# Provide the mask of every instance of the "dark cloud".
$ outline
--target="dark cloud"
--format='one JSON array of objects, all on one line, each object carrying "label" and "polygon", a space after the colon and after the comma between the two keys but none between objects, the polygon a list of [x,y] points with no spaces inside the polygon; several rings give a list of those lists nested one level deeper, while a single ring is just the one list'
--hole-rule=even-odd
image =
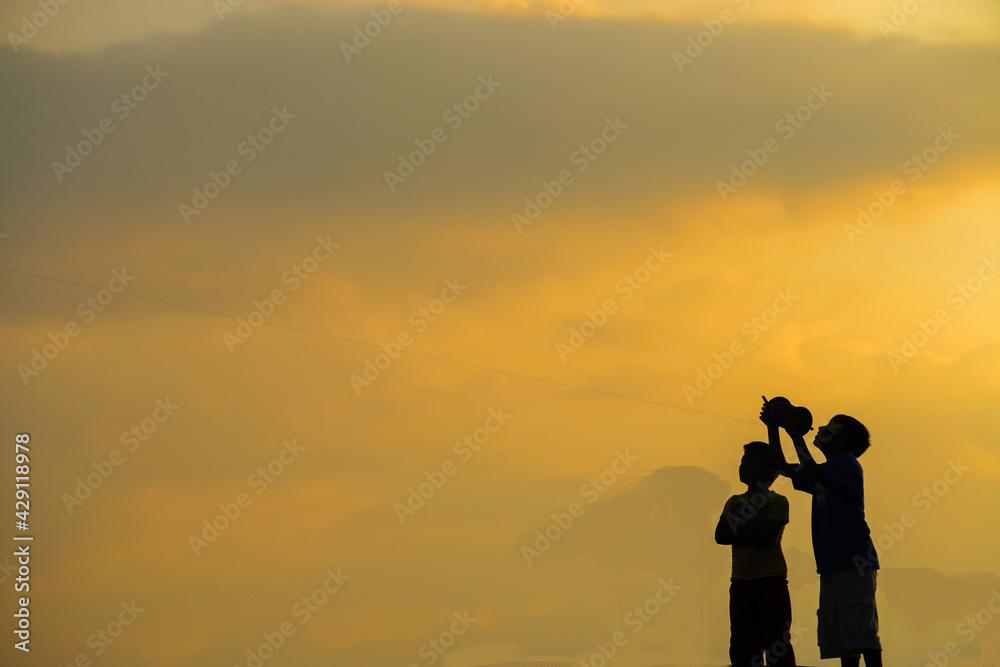
[{"label": "dark cloud", "polygon": [[[340,46],[371,15],[353,10],[290,9],[267,15],[237,13],[201,33],[121,43],[91,55],[0,52],[0,110],[3,114],[0,194],[14,212],[37,220],[111,209],[142,208],[145,220],[181,224],[177,206],[231,159],[240,160],[243,170],[200,220],[233,212],[238,202],[251,207],[274,203],[347,213],[382,211],[420,217],[443,211],[472,211],[501,220],[562,169],[573,171],[572,206],[604,202],[607,207],[647,198],[687,194],[715,196],[715,181],[771,136],[781,147],[753,179],[751,187],[788,188],[825,187],[898,172],[905,158],[931,143],[939,126],[952,126],[963,136],[958,151],[968,158],[997,154],[996,101],[997,50],[985,47],[919,45],[899,40],[860,41],[847,33],[794,27],[731,26],[680,74],[671,55],[703,26],[615,20],[569,20],[553,33],[543,16],[496,17],[407,8],[347,64]],[[439,126],[448,137],[416,172],[391,194],[382,174]],[[59,184],[51,163],[107,116],[117,128]],[[574,150],[599,134],[607,118],[618,118],[629,127],[583,174],[569,161]],[[242,141],[266,125],[274,108],[287,108],[296,118],[251,164],[237,152]],[[146,66],[159,66],[170,75],[124,120],[112,112],[113,101],[142,80]],[[813,86],[824,86],[834,95],[789,139],[775,130],[775,121],[805,102]],[[459,128],[442,118],[446,109],[474,92],[482,76],[501,84]]]}]

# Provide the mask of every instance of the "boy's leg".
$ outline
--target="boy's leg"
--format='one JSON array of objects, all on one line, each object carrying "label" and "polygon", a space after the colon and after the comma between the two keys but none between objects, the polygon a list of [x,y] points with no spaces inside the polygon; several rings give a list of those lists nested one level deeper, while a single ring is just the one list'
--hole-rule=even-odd
[{"label": "boy's leg", "polygon": [[759,618],[760,638],[766,651],[768,667],[795,667],[796,663],[790,635],[791,621],[791,606],[786,577],[767,577],[760,580],[762,585],[762,592],[758,614]]},{"label": "boy's leg", "polygon": [[876,571],[870,568],[846,568],[837,571],[837,593],[842,641],[844,648],[851,653],[865,655],[866,665],[881,665],[880,653],[882,648],[878,631],[878,619],[875,601]]},{"label": "boy's leg", "polygon": [[882,653],[880,650],[866,649],[863,652],[865,667],[882,667]]},{"label": "boy's leg", "polygon": [[[820,573],[820,592],[817,616],[817,639],[822,659],[836,658],[846,656],[841,641],[837,590],[837,579],[838,571]],[[850,667],[850,663],[845,663],[846,667]]]},{"label": "boy's leg", "polygon": [[[882,667],[882,655],[880,650],[864,649],[861,654],[864,658],[865,667]],[[855,656],[851,657],[841,657],[841,667],[859,667],[861,656]]]},{"label": "boy's leg", "polygon": [[[864,649],[863,654],[866,667],[882,667],[882,653],[881,649]],[[872,570],[871,576],[872,580],[872,598],[874,618],[874,622],[877,636],[877,628],[878,624],[877,609],[874,598],[875,591],[877,587],[877,570]]]},{"label": "boy's leg", "polygon": [[756,614],[756,599],[758,595],[755,589],[755,580],[733,580],[730,589],[730,619],[731,625],[730,660],[732,667],[757,667],[762,664],[762,650],[758,637],[758,630]]}]

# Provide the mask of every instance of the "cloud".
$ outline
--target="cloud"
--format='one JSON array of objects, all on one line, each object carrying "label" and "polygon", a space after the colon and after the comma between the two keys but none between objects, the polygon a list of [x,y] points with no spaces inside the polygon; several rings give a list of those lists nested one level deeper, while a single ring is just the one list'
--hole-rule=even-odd
[{"label": "cloud", "polygon": [[[68,598],[45,658],[65,661],[124,596],[142,596],[158,620],[115,647],[130,665],[168,647],[158,662],[209,664],[235,660],[317,583],[323,568],[341,563],[358,578],[282,655],[296,663],[403,664],[465,604],[483,614],[469,645],[516,645],[524,655],[579,654],[622,622],[621,603],[643,601],[657,575],[674,573],[695,597],[676,600],[646,642],[661,646],[682,631],[724,656],[727,553],[709,534],[735,476],[740,444],[761,435],[754,420],[760,391],[802,398],[818,420],[843,411],[863,418],[877,440],[864,464],[873,533],[911,507],[910,500],[957,456],[975,469],[888,555],[897,565],[990,568],[999,537],[966,527],[977,508],[996,503],[996,355],[992,284],[897,375],[884,355],[920,325],[997,242],[995,225],[996,123],[996,48],[875,39],[808,25],[734,24],[680,74],[672,57],[703,24],[572,18],[552,32],[542,16],[474,15],[409,7],[347,63],[341,46],[370,16],[367,8],[294,7],[264,15],[240,11],[196,34],[163,34],[83,54],[0,51],[0,195],[5,205],[0,265],[100,287],[122,265],[137,276],[128,291],[179,305],[119,297],[27,388],[13,371],[95,291],[6,272],[4,335],[10,415],[38,427],[45,517],[59,532],[45,574]],[[516,548],[609,462],[619,445],[640,454],[642,471],[600,501],[531,568]],[[294,436],[310,449],[203,557],[194,558],[186,540]],[[497,404],[515,417],[404,527],[392,508]],[[841,227],[947,125],[962,135],[926,177],[853,245]],[[58,499],[167,394],[181,409],[71,517]],[[410,355],[402,355],[362,397],[347,382],[382,343],[413,327],[407,318],[456,277],[470,289],[417,339]],[[564,365],[552,349],[660,245],[674,256]],[[722,202],[715,183],[777,133],[774,123],[824,86],[833,93],[730,200]],[[816,601],[807,500],[796,494],[786,538],[794,604],[806,618]],[[263,326],[233,355],[222,340],[236,320],[182,306],[244,316],[276,287],[289,293],[271,322],[302,331]],[[745,353],[687,413],[682,388],[735,339],[748,344]],[[294,294],[280,277],[328,234],[343,246]],[[383,175],[440,126],[448,137],[391,193]],[[116,127],[59,183],[51,166],[107,116]],[[562,169],[574,180],[522,235],[509,218],[550,187]],[[802,297],[752,344],[741,325],[766,312],[780,288]],[[582,172],[571,156],[616,117],[629,126]],[[241,168],[187,225],[177,208],[222,175],[231,159]],[[251,162],[239,147],[285,108],[295,116]],[[157,66],[170,73],[124,118],[114,105]],[[501,83],[455,128],[443,116],[491,77]],[[715,624],[694,624],[692,610],[704,610]]]},{"label": "cloud", "polygon": [[[0,172],[0,196],[34,224],[49,225],[70,210],[82,213],[141,206],[163,224],[183,223],[177,210],[231,160],[241,161],[243,170],[193,223],[204,226],[236,212],[239,204],[337,211],[345,215],[470,213],[500,223],[564,169],[573,170],[578,183],[563,200],[576,211],[601,202],[603,210],[649,200],[717,196],[715,184],[772,136],[780,145],[746,189],[778,192],[822,190],[897,175],[904,160],[933,141],[939,127],[953,126],[963,139],[949,159],[951,169],[996,157],[995,95],[980,84],[999,73],[996,48],[857,40],[848,33],[801,27],[733,26],[680,74],[672,59],[703,26],[592,19],[555,34],[532,17],[491,17],[415,9],[400,15],[347,64],[341,49],[364,14],[291,7],[271,15],[239,14],[196,34],[163,36],[113,46],[91,55],[0,52],[5,123],[0,135],[7,157]],[[116,127],[60,184],[51,166],[105,118]],[[384,177],[438,127],[447,137],[393,193]],[[628,129],[580,174],[570,160],[574,151],[598,137],[607,119],[619,119]],[[124,119],[111,110],[116,100],[142,82],[147,64],[170,74]],[[238,151],[245,140],[267,126],[276,107],[295,117],[251,163]],[[823,86],[833,95],[791,137],[774,126]],[[499,84],[484,101],[473,98],[483,76]],[[479,107],[465,118],[445,113],[463,100]]]}]

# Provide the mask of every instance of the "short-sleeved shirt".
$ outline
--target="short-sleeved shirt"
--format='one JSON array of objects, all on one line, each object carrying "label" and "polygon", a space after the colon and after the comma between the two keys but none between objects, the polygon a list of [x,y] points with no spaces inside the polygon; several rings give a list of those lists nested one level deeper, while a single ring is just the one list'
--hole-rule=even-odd
[{"label": "short-sleeved shirt", "polygon": [[[780,533],[774,546],[762,549],[740,544],[732,544],[732,580],[743,579],[752,579],[768,576],[787,576],[787,567],[780,545]],[[769,489],[764,496],[765,500],[764,504],[755,507],[752,502],[755,493],[762,493],[758,491],[750,493],[731,496],[724,505],[723,514],[732,513],[740,520],[752,521],[764,519],[771,519],[787,524],[789,516],[789,507],[787,498]]]},{"label": "short-sleeved shirt", "polygon": [[817,570],[820,574],[847,567],[857,567],[861,563],[874,569],[880,568],[864,513],[863,470],[856,457],[848,452],[841,452],[818,466],[826,476],[827,484],[808,482],[801,465],[796,467],[791,477],[794,488],[812,494],[812,538]]}]

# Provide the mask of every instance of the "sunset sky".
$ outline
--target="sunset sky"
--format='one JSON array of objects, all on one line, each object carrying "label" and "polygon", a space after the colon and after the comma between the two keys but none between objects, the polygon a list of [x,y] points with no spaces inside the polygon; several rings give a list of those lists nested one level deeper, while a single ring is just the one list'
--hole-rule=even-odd
[{"label": "sunset sky", "polygon": [[[618,630],[629,638],[611,666],[727,664],[730,552],[712,538],[725,498],[745,490],[736,473],[744,444],[767,436],[757,417],[763,394],[810,408],[817,426],[844,412],[869,426],[873,446],[863,457],[867,521],[880,550],[878,606],[887,667],[920,667],[950,641],[962,648],[950,665],[983,667],[1000,658],[1000,619],[980,612],[1000,596],[1000,425],[1000,87],[1000,7],[992,0],[625,1],[441,0],[364,5],[320,0],[12,1],[0,5],[0,264],[4,479],[14,478],[14,434],[31,434],[31,653],[14,650],[10,630],[0,652],[3,665],[254,666],[293,665],[468,667],[542,658],[584,666]],[[822,665],[816,645],[818,583],[810,536],[810,498],[777,481],[792,510],[784,538],[800,665]],[[16,606],[14,541],[0,552],[0,599],[9,629]],[[674,595],[640,631],[629,630],[628,611],[653,597],[665,581]],[[584,509],[566,530],[552,528],[574,502]],[[539,533],[560,535],[539,552]]]}]

